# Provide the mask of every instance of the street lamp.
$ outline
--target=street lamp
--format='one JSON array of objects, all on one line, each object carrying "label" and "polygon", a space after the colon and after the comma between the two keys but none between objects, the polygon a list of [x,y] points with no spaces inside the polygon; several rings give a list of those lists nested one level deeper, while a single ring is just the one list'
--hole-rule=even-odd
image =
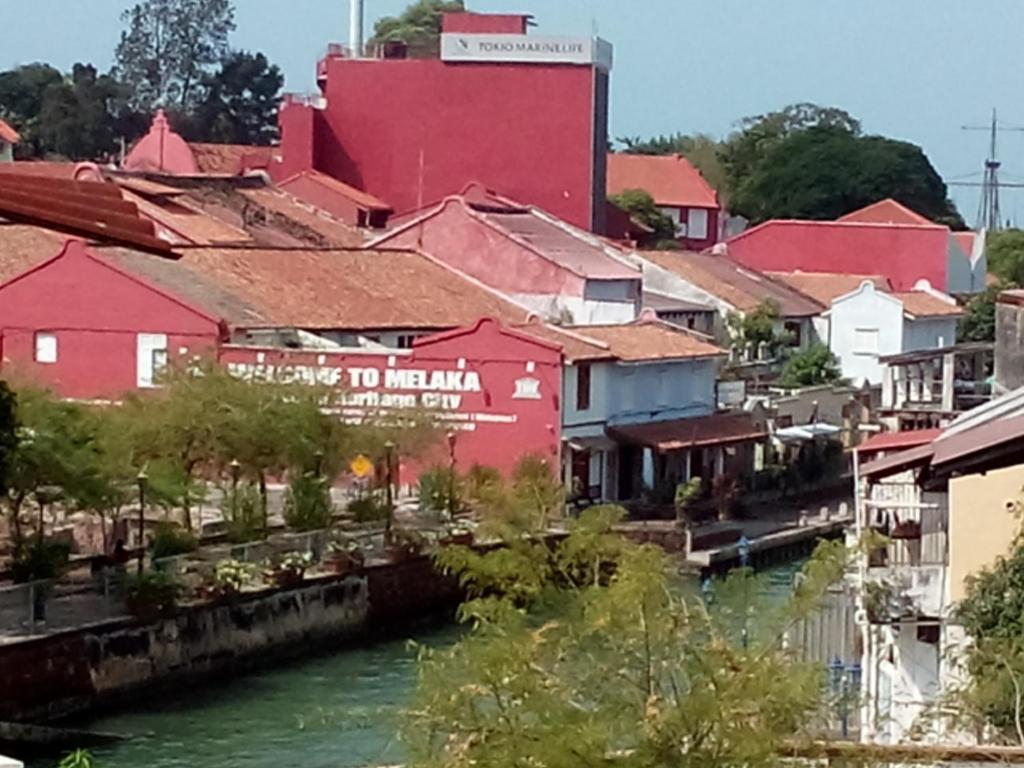
[{"label": "street lamp", "polygon": [[390,544],[393,521],[393,492],[392,488],[393,478],[393,459],[395,444],[389,440],[384,443],[386,468],[385,469],[385,480],[386,484],[385,491],[386,517],[385,542]]},{"label": "street lamp", "polygon": [[457,439],[457,434],[453,431],[449,431],[446,436],[449,449],[449,470],[448,509],[449,519],[454,520],[456,505],[455,493],[456,485],[456,461],[455,454]]},{"label": "street lamp", "polygon": [[142,574],[144,569],[144,560],[146,548],[145,533],[145,494],[148,478],[145,469],[141,469],[136,478],[138,487],[139,499],[138,530],[139,538],[137,568],[139,574]]},{"label": "street lamp", "polygon": [[240,477],[241,470],[241,466],[237,459],[232,459],[229,465],[230,472],[232,480],[232,484],[230,508],[233,520],[237,515],[237,489]]},{"label": "street lamp", "polygon": [[315,466],[315,474],[317,478],[321,477],[324,458],[326,453],[321,449],[317,449],[314,454]]}]

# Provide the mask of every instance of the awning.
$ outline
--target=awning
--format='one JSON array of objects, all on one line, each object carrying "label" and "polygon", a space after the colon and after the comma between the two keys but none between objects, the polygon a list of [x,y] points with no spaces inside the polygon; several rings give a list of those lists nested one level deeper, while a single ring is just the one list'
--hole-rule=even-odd
[{"label": "awning", "polygon": [[828,438],[836,435],[841,432],[841,427],[819,422],[810,424],[789,426],[775,430],[772,436],[782,442],[799,442],[810,441],[820,437]]},{"label": "awning", "polygon": [[913,468],[928,465],[931,461],[934,451],[934,443],[928,443],[910,449],[896,452],[865,464],[859,470],[862,477],[875,480],[890,476]]},{"label": "awning", "polygon": [[610,426],[607,431],[609,436],[623,444],[647,447],[663,452],[699,447],[760,440],[769,436],[766,425],[747,412],[731,412],[705,416],[628,425]]}]

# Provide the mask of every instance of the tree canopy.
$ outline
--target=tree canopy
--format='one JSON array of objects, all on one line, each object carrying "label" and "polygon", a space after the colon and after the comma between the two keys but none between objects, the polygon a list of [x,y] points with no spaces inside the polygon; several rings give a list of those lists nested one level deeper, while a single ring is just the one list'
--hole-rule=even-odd
[{"label": "tree canopy", "polygon": [[732,199],[732,211],[756,223],[775,218],[833,220],[851,211],[890,196],[927,218],[962,229],[963,221],[948,198],[946,186],[921,149],[913,144],[877,136],[860,136],[843,128],[817,126],[791,135],[778,142],[742,181],[738,181]]},{"label": "tree canopy", "polygon": [[219,143],[232,143],[252,145],[268,145],[277,138],[278,131],[276,119],[284,77],[279,68],[268,61],[264,54],[241,51],[233,51],[221,62],[219,70],[204,76],[200,88],[202,94],[192,117],[186,120],[185,134],[187,138]]},{"label": "tree canopy", "polygon": [[838,359],[825,344],[816,343],[803,350],[791,354],[784,365],[778,383],[784,387],[804,387],[834,384],[843,381]]},{"label": "tree canopy", "polygon": [[825,588],[842,573],[843,545],[825,543],[809,564],[791,602],[767,606],[749,569],[713,589],[710,605],[680,579],[668,556],[656,547],[632,544],[611,531],[622,511],[608,506],[585,510],[562,541],[550,542],[502,520],[489,523],[504,545],[484,551],[450,546],[437,556],[440,564],[459,578],[471,599],[459,611],[469,629],[452,649],[422,651],[418,691],[401,730],[414,766],[608,765],[610,754],[623,766],[727,765],[774,766],[782,740],[809,738],[822,710],[822,668],[796,661],[780,642],[785,629],[816,604]]},{"label": "tree canopy", "polygon": [[188,111],[197,103],[197,89],[204,76],[229,53],[228,36],[235,28],[233,4],[231,0],[142,0],[122,13],[121,19],[126,25],[115,53],[116,63],[115,72],[119,79],[131,88],[133,108],[149,113],[157,107],[176,107]]},{"label": "tree canopy", "polygon": [[957,338],[958,342],[995,342],[995,314],[997,298],[1000,292],[1010,286],[1004,283],[987,287],[983,292],[972,297],[964,307],[965,313],[958,325]]},{"label": "tree canopy", "polygon": [[430,57],[438,55],[443,13],[465,11],[464,0],[416,0],[397,16],[385,16],[376,21],[373,34],[368,42],[372,45],[390,41],[404,41],[408,46],[410,54],[414,56]]},{"label": "tree canopy", "polygon": [[1024,285],[1024,230],[1016,229],[1009,229],[1004,231],[987,233],[986,252],[989,271],[1007,283],[1014,285]]},{"label": "tree canopy", "polygon": [[644,140],[638,137],[624,137],[618,139],[626,153],[656,155],[670,155],[677,154],[688,159],[710,185],[718,192],[723,203],[727,203],[728,187],[728,180],[719,142],[707,134],[686,135],[679,133],[671,135],[663,135]]},{"label": "tree canopy", "polygon": [[650,193],[641,189],[629,189],[617,194],[609,196],[610,202],[627,212],[634,219],[651,230],[653,234],[651,239],[655,242],[673,240],[676,236],[675,225],[671,217],[664,213],[659,209]]}]

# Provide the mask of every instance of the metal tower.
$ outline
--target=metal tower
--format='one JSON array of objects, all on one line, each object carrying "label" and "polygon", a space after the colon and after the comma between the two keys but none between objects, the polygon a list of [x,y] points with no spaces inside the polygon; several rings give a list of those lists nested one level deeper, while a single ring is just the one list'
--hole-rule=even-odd
[{"label": "metal tower", "polygon": [[[963,126],[963,130],[981,130],[988,131],[990,135],[989,153],[984,166],[984,177],[980,185],[982,190],[976,222],[976,230],[998,231],[1004,227],[1000,207],[1000,187],[1018,187],[1023,185],[1002,183],[999,180],[999,171],[1001,164],[997,155],[997,139],[999,131],[1024,131],[1021,127],[998,125],[997,110],[993,108],[990,126]],[[979,186],[978,183],[952,182],[957,186]]]}]

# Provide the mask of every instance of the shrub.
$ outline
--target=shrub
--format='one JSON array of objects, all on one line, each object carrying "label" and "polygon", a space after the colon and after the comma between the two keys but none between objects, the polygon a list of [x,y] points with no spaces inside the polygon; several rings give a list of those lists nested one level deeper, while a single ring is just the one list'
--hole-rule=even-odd
[{"label": "shrub", "polygon": [[419,500],[420,506],[424,511],[441,512],[446,512],[453,509],[457,512],[461,505],[459,500],[460,494],[459,482],[452,469],[448,467],[436,467],[420,475],[419,481]]},{"label": "shrub", "polygon": [[312,474],[301,474],[292,478],[283,499],[283,514],[286,524],[293,530],[303,532],[329,528],[333,518],[334,508],[331,498],[329,486],[325,480]]},{"label": "shrub", "polygon": [[217,563],[214,576],[215,586],[223,592],[232,593],[239,592],[245,586],[253,582],[256,576],[256,569],[253,565],[229,559]]},{"label": "shrub", "polygon": [[245,543],[264,538],[265,534],[261,497],[258,489],[249,483],[225,492],[221,502],[221,510],[225,520],[228,538],[233,543]]},{"label": "shrub", "polygon": [[196,536],[174,524],[165,522],[157,525],[151,547],[151,555],[153,561],[190,553],[196,551],[200,545]]},{"label": "shrub", "polygon": [[349,503],[348,509],[357,523],[366,523],[379,521],[387,518],[387,512],[386,505],[378,500],[374,494],[369,495],[358,498]]},{"label": "shrub", "polygon": [[133,574],[126,577],[125,588],[126,603],[130,611],[137,616],[166,615],[173,612],[177,607],[183,588],[171,574],[159,571],[150,571],[140,574]]},{"label": "shrub", "polygon": [[18,583],[57,578],[65,569],[69,560],[71,548],[66,542],[41,539],[34,539],[16,553],[11,569],[13,580]]}]

